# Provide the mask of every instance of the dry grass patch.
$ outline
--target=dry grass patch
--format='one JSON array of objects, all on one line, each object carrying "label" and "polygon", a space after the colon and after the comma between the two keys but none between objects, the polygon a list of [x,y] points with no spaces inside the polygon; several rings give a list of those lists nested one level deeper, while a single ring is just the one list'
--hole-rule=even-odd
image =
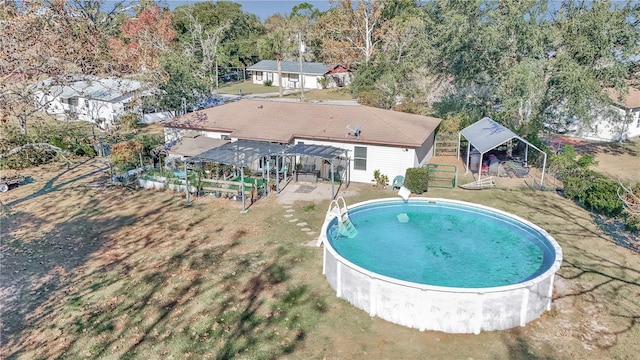
[{"label": "dry grass patch", "polygon": [[[321,273],[322,250],[302,245],[314,239],[284,217],[285,209],[272,197],[258,201],[243,215],[238,202],[205,197],[187,207],[181,195],[169,192],[137,191],[109,185],[104,163],[91,161],[72,168],[33,169],[34,182],[2,194],[3,209],[1,218],[2,252],[0,303],[2,307],[0,357],[20,359],[69,358],[159,358],[226,359],[234,357],[250,359],[296,358],[357,359],[383,358],[404,359],[445,358],[502,359],[508,358],[601,359],[630,359],[640,352],[636,339],[640,338],[640,260],[637,254],[615,245],[594,223],[589,213],[554,193],[535,192],[521,189],[501,189],[477,191],[434,189],[424,195],[471,201],[506,210],[533,221],[551,233],[562,246],[565,260],[555,282],[553,309],[523,328],[469,335],[420,332],[371,317],[335,296]],[[329,200],[297,202],[292,207],[297,219],[319,232]],[[358,194],[347,198],[348,203],[379,197],[395,196],[395,192],[352,184]]]}]

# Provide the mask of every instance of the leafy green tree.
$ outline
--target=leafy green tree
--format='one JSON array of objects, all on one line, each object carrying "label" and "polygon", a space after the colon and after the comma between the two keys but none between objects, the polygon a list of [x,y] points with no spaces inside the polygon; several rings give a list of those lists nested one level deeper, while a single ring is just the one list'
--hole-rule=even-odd
[{"label": "leafy green tree", "polygon": [[432,47],[427,56],[427,65],[437,76],[450,81],[455,92],[466,92],[470,101],[485,104],[486,113],[507,126],[523,134],[538,134],[546,124],[552,130],[569,122],[580,122],[587,128],[599,114],[595,109],[604,107],[610,102],[603,92],[603,87],[623,87],[625,75],[629,73],[631,54],[637,54],[638,27],[634,25],[634,8],[629,2],[622,4],[609,1],[563,1],[558,9],[551,9],[558,4],[547,0],[506,1],[498,2],[476,0],[472,1],[436,1],[425,4],[425,18]]},{"label": "leafy green tree", "polygon": [[158,104],[162,108],[171,110],[177,114],[182,111],[185,104],[191,104],[199,100],[202,95],[208,92],[208,83],[196,75],[199,70],[199,65],[191,60],[190,57],[177,53],[173,53],[164,56],[161,60],[162,65],[167,77],[159,86],[160,93],[158,97]]},{"label": "leafy green tree", "polygon": [[[256,50],[258,38],[265,34],[265,28],[255,15],[243,12],[240,3],[226,1],[219,1],[215,2],[201,2],[177,7],[174,11],[174,21],[173,25],[178,34],[179,43],[184,49],[193,40],[194,21],[201,25],[202,32],[213,34],[224,28],[224,32],[220,33],[216,57],[223,73],[235,68],[247,66],[254,63],[258,54]],[[202,61],[203,52],[196,50],[195,55],[199,57],[197,61]]]}]

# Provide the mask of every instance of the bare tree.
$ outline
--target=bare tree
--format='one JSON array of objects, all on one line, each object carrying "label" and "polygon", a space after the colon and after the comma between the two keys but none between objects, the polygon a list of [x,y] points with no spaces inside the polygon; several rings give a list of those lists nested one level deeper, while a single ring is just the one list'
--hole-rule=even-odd
[{"label": "bare tree", "polygon": [[322,56],[330,62],[355,63],[359,58],[363,58],[365,62],[369,61],[379,45],[380,40],[378,32],[382,25],[382,16],[383,2],[374,0],[357,0],[356,4],[351,0],[332,0],[333,8],[319,18],[316,24],[316,31],[321,33],[324,47]]},{"label": "bare tree", "polygon": [[225,34],[231,27],[230,21],[225,22],[218,26],[212,29],[206,29],[204,25],[191,12],[183,11],[188,21],[188,31],[190,35],[190,39],[185,44],[185,51],[195,58],[197,53],[201,55],[201,72],[198,77],[208,80],[209,87],[212,92],[215,83],[215,90],[219,87],[218,78],[218,53],[220,42],[224,38]]},{"label": "bare tree", "polygon": [[18,119],[21,132],[26,135],[28,120],[37,116],[48,106],[48,102],[38,98],[39,94],[46,92],[45,86],[62,84],[68,80],[68,74],[98,74],[108,72],[111,66],[105,45],[106,39],[101,31],[78,8],[70,7],[64,2],[35,1],[22,2],[20,9],[14,6],[5,6],[0,9],[1,19],[0,26],[0,118],[5,122],[12,116]]}]

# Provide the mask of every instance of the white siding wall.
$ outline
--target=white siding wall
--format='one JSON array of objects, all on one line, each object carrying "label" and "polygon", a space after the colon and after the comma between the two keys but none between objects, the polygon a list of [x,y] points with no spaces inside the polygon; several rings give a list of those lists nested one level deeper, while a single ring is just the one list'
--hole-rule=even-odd
[{"label": "white siding wall", "polygon": [[629,116],[630,123],[625,125],[615,124],[605,120],[600,116],[593,124],[590,129],[581,127],[580,124],[576,124],[571,129],[571,135],[583,138],[588,140],[605,141],[616,141],[625,140],[640,136],[640,126],[639,122],[640,111],[630,111],[618,107],[612,106],[609,108],[616,111],[623,116]]},{"label": "white siding wall", "polygon": [[[194,131],[194,130],[185,129],[177,128],[173,128],[165,127],[164,130],[165,144],[175,140],[181,139],[186,131]],[[229,136],[229,133],[218,132],[210,131],[195,131],[197,132],[204,136],[215,139],[222,139],[222,136]]]},{"label": "white siding wall", "polygon": [[631,112],[630,116],[631,116],[632,120],[631,124],[629,126],[629,138],[633,138],[640,137],[640,109],[636,109],[635,111]]},{"label": "white siding wall", "polygon": [[[271,87],[278,87],[278,76],[277,72],[268,72],[266,71],[262,72],[262,79],[258,80],[258,76],[255,74],[260,72],[253,72],[252,80],[254,84],[262,84],[268,79],[272,77],[273,81]],[[304,75],[304,83],[305,89],[322,89],[317,79],[322,76],[316,75]],[[299,80],[289,80],[289,73],[282,73],[283,77],[282,84],[283,88],[288,89],[300,88]],[[266,75],[269,73],[271,75]]]},{"label": "white siding wall", "polygon": [[[400,175],[404,176],[407,168],[415,167],[415,159],[416,153],[412,148],[405,151],[401,148],[370,145],[364,144],[340,143],[302,139],[297,139],[293,142],[296,144],[300,142],[307,144],[332,146],[348,150],[348,155],[350,159],[350,180],[355,182],[366,183],[373,183],[373,171],[380,170],[381,174],[386,175],[391,183],[395,176]],[[362,146],[367,148],[367,161],[366,170],[354,170],[354,163],[353,158],[355,146]]]}]

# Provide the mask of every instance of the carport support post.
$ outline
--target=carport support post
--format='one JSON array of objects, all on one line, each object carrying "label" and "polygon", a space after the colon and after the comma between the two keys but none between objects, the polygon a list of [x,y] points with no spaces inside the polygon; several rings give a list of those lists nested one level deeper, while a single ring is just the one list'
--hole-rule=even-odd
[{"label": "carport support post", "polygon": [[544,156],[543,160],[543,164],[541,177],[540,184],[541,189],[542,189],[544,180],[544,176],[546,167],[546,162],[547,156],[546,152],[543,152],[543,156]]},{"label": "carport support post", "polygon": [[466,161],[466,172],[464,173],[469,173],[470,169],[469,170],[470,162],[470,158],[471,144],[472,143],[468,142],[467,150]]}]

